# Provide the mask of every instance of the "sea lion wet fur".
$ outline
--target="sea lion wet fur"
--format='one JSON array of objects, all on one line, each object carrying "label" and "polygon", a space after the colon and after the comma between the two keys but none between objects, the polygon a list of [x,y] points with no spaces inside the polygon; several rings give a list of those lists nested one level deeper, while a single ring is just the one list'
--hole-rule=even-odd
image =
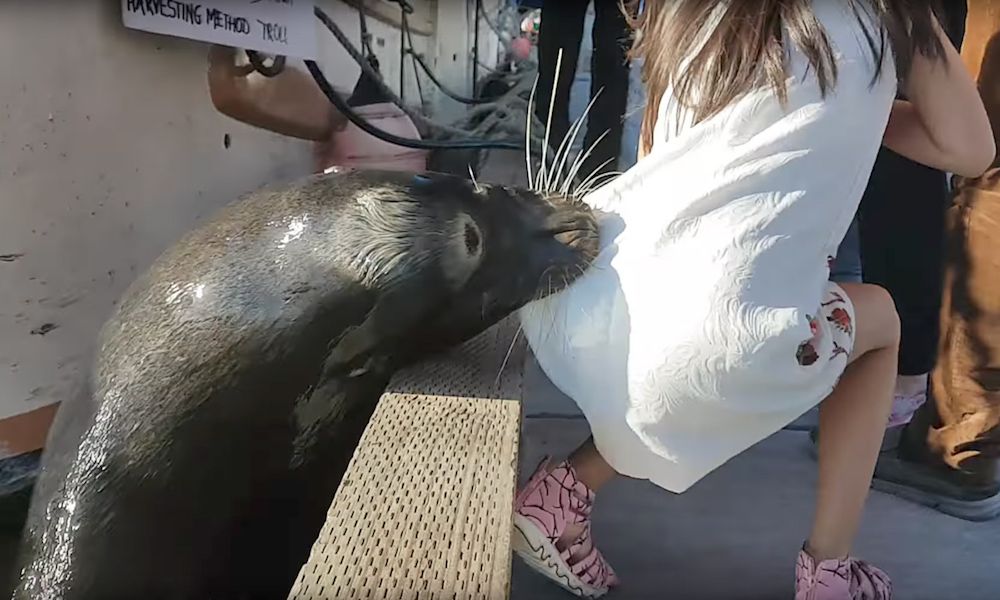
[{"label": "sea lion wet fur", "polygon": [[595,220],[583,205],[499,186],[481,186],[454,176],[346,170],[248,194],[168,250],[131,286],[101,332],[94,369],[76,398],[64,403],[51,432],[26,529],[17,599],[218,598],[284,598],[317,535],[346,465],[394,369],[476,335],[540,294],[557,289],[584,270],[597,247]]}]

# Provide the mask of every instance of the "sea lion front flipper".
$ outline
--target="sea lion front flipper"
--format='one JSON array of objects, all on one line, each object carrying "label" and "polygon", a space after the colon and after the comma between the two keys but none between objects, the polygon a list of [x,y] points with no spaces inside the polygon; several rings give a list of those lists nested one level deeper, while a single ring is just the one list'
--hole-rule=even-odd
[{"label": "sea lion front flipper", "polygon": [[358,359],[367,356],[381,344],[399,337],[412,328],[414,324],[427,314],[430,308],[441,301],[436,294],[428,294],[428,286],[417,281],[411,281],[406,284],[396,287],[379,297],[375,304],[362,323],[348,330],[333,347],[325,363],[325,375],[336,375],[352,367],[362,366]]}]

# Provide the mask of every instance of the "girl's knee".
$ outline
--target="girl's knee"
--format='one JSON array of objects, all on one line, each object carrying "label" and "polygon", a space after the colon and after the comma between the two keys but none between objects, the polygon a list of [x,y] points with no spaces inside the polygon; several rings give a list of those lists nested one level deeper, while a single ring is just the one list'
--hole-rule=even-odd
[{"label": "girl's knee", "polygon": [[880,347],[898,347],[901,333],[900,319],[893,299],[890,293],[879,285],[865,284],[868,307],[868,325],[874,338],[878,340]]},{"label": "girl's knee", "polygon": [[898,348],[900,337],[900,320],[890,293],[880,286],[868,284],[841,284],[854,306],[856,319],[854,355],[858,356],[882,348]]}]

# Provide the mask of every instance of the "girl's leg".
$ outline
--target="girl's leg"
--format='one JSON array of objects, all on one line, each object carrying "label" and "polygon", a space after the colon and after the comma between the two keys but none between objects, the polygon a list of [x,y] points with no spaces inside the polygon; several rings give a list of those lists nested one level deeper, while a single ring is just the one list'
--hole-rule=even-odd
[{"label": "girl's leg", "polygon": [[899,321],[891,297],[882,288],[861,284],[841,284],[855,307],[855,346],[840,382],[820,406],[819,471],[816,514],[811,535],[799,557],[796,576],[797,600],[885,600],[891,597],[891,585],[887,576],[878,569],[848,556],[859,526],[893,398],[899,342]]},{"label": "girl's leg", "polygon": [[548,577],[568,591],[582,597],[595,598],[602,595],[617,584],[617,577],[595,546],[591,536],[591,512],[596,491],[613,478],[616,473],[601,456],[591,440],[587,440],[573,452],[567,460],[554,465],[546,461],[540,465],[519,493],[515,504],[513,545],[515,551],[531,568]]},{"label": "girl's leg", "polygon": [[[879,571],[860,562],[846,559],[860,522],[893,397],[899,341],[899,321],[892,299],[883,289],[871,285],[843,283],[842,287],[855,306],[855,343],[848,367],[836,388],[820,407],[819,477],[817,507],[812,533],[807,543],[808,556],[800,558],[800,598],[839,598],[837,588],[819,583],[826,596],[814,594],[816,590],[802,588],[824,577],[819,573],[828,567],[835,578],[843,575],[845,598],[888,598],[889,580]],[[579,595],[581,583],[588,594],[613,586],[615,577],[590,540],[590,510],[595,492],[617,475],[601,456],[590,439],[574,451],[568,460],[551,468],[541,465],[519,496],[515,520],[544,532],[552,546],[549,553],[532,546],[526,536],[521,538],[522,546],[518,551],[532,566]],[[861,585],[861,596],[854,590]]]},{"label": "girl's leg", "polygon": [[843,284],[843,288],[853,303],[855,310],[855,346],[842,379],[820,408],[819,473],[817,508],[813,529],[808,544],[811,554],[818,560],[847,556],[858,528],[891,405],[895,383],[900,327],[892,299],[882,288],[861,284]]},{"label": "girl's leg", "polygon": [[604,460],[597,449],[591,437],[572,452],[568,460],[575,470],[580,480],[596,493],[602,487],[619,474]]}]

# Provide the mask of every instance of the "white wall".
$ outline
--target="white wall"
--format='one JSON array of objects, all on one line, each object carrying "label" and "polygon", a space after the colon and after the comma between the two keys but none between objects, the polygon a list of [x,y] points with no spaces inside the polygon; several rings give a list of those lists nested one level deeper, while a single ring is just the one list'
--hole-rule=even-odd
[{"label": "white wall", "polygon": [[[86,367],[97,330],[126,286],[167,246],[209,214],[244,191],[307,173],[311,165],[308,145],[236,123],[214,111],[206,91],[206,45],[128,30],[122,27],[118,0],[2,2],[0,13],[0,255],[23,255],[0,260],[0,420],[61,400]],[[336,86],[350,90],[359,70],[321,27],[322,66]],[[390,84],[398,81],[398,31],[370,18],[371,33],[384,42],[375,45]],[[420,37],[415,43],[426,51],[465,55],[470,45],[464,36],[453,34],[438,45]],[[356,41],[359,24],[355,13],[337,0],[323,0],[322,4]],[[43,336],[30,333],[47,323],[56,327]],[[461,0],[440,0],[440,5],[465,6]],[[416,99],[416,88],[411,79],[407,99]],[[0,438],[0,457],[18,450],[4,449]],[[466,71],[448,76],[459,82]],[[227,134],[232,141],[228,150],[222,142]]]}]

